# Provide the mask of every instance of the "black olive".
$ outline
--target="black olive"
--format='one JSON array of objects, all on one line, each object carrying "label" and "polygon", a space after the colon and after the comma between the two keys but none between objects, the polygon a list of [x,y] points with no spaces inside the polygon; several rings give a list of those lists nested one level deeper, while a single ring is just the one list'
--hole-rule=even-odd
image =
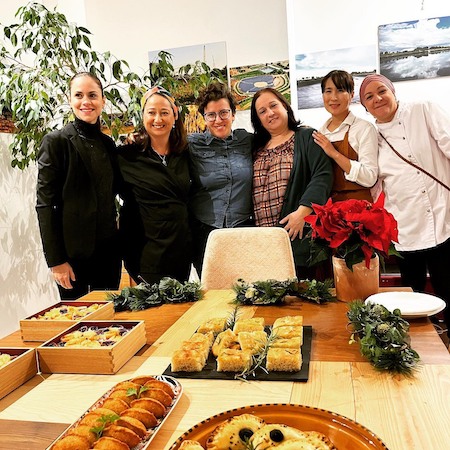
[{"label": "black olive", "polygon": [[281,442],[284,440],[284,436],[282,431],[278,429],[275,429],[270,432],[270,437],[273,442]]},{"label": "black olive", "polygon": [[240,439],[244,442],[248,441],[253,434],[253,432],[251,429],[245,428],[239,431],[239,435]]}]

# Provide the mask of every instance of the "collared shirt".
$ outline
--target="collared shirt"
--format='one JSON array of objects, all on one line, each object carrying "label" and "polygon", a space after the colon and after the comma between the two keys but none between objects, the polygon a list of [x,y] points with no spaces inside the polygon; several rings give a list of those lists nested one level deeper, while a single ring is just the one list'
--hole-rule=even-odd
[{"label": "collared shirt", "polygon": [[[398,223],[399,235],[399,243],[396,248],[402,251],[411,251],[431,248],[444,242],[450,237],[450,192],[431,178],[400,159],[380,136],[379,141],[379,175],[386,198],[385,203],[386,209],[393,214]],[[450,187],[450,118],[438,105],[428,102],[415,102],[411,103],[400,103],[392,122],[376,124],[379,130],[396,151],[415,164],[429,172],[446,185]]]},{"label": "collared shirt", "polygon": [[349,144],[358,155],[358,161],[350,160],[351,168],[349,173],[344,173],[345,178],[349,181],[355,182],[365,187],[371,187],[377,182],[377,163],[378,147],[377,132],[375,126],[370,122],[355,116],[351,111],[338,128],[332,131],[328,130],[328,126],[331,121],[331,118],[318,130],[327,137],[331,142],[342,141],[347,131],[349,131]]},{"label": "collared shirt", "polygon": [[188,135],[189,148],[191,163],[191,173],[193,185],[193,194],[190,201],[191,210],[196,219],[215,228],[234,227],[248,220],[252,215],[252,134],[243,129],[238,129],[233,131],[229,137],[225,139],[216,138],[208,132]]},{"label": "collared shirt", "polygon": [[257,226],[279,226],[280,215],[293,164],[294,156],[294,151],[295,133],[292,137],[283,143],[273,148],[263,148],[257,152],[254,163],[253,190],[253,198],[255,213],[255,222]]}]

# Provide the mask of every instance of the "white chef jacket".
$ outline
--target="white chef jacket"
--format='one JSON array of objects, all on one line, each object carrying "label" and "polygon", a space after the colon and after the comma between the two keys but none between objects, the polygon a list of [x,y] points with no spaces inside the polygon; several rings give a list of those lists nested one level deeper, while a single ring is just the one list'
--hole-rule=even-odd
[{"label": "white chef jacket", "polygon": [[355,182],[365,187],[372,187],[377,180],[377,160],[378,150],[377,131],[374,125],[370,122],[360,118],[350,112],[338,128],[332,131],[327,128],[332,119],[331,118],[318,130],[332,142],[341,141],[343,140],[347,131],[349,130],[349,144],[358,155],[358,161],[350,160],[351,168],[348,174],[344,172],[345,178],[349,181]]},{"label": "white chef jacket", "polygon": [[[432,248],[450,239],[450,192],[425,174],[400,159],[379,135],[379,153],[378,157],[379,175],[386,198],[385,203],[386,209],[393,214],[398,223],[399,235],[399,242],[396,248],[402,251],[411,251]],[[400,103],[393,120],[388,123],[375,123],[379,130],[389,142],[401,155],[433,175],[442,182],[450,187],[450,117],[437,105],[430,102],[415,102],[411,103]]]}]

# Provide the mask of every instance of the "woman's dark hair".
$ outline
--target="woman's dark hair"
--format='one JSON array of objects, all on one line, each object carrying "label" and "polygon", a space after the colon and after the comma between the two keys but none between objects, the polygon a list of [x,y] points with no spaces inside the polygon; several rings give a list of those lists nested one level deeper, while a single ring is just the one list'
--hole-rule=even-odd
[{"label": "woman's dark hair", "polygon": [[228,86],[221,82],[215,81],[210,84],[200,92],[200,94],[196,101],[198,108],[200,114],[203,115],[206,107],[209,102],[213,101],[217,101],[224,98],[228,100],[233,116],[236,111],[236,106],[235,101],[230,90],[229,90]]},{"label": "woman's dark hair", "polygon": [[102,96],[104,95],[103,88],[102,84],[100,80],[97,76],[90,72],[79,72],[74,75],[69,81],[69,91],[71,91],[73,81],[78,78],[87,76],[88,77],[89,77],[97,84],[101,91]]},{"label": "woman's dark hair", "polygon": [[258,116],[256,109],[256,101],[263,93],[271,93],[277,97],[287,111],[288,121],[288,128],[293,131],[297,131],[301,123],[301,122],[295,118],[292,108],[286,99],[280,92],[273,88],[263,88],[255,93],[252,100],[251,107],[251,122],[254,129],[254,150],[257,150],[265,146],[267,142],[271,139],[271,135],[263,126]]},{"label": "woman's dark hair", "polygon": [[[187,150],[188,146],[187,141],[187,135],[185,127],[183,122],[181,118],[181,114],[178,114],[178,117],[175,121],[174,126],[171,130],[169,137],[169,144],[170,152],[174,154],[179,154]],[[135,138],[135,142],[142,147],[143,151],[145,149],[151,148],[151,139],[146,130],[143,124]],[[159,95],[164,98],[168,101],[165,96],[157,93],[152,95]]]},{"label": "woman's dark hair", "polygon": [[322,93],[324,93],[327,80],[331,78],[332,82],[333,82],[337,89],[343,90],[351,94],[354,92],[354,81],[352,75],[345,71],[341,70],[333,70],[323,77],[321,84],[321,89]]}]

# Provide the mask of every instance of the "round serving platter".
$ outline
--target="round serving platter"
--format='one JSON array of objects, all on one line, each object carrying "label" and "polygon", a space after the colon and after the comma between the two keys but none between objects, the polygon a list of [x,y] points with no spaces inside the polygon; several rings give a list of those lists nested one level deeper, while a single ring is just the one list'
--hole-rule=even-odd
[{"label": "round serving platter", "polygon": [[346,417],[330,411],[302,405],[277,403],[273,404],[263,404],[247,406],[226,411],[208,418],[197,424],[187,431],[172,444],[169,450],[178,450],[183,440],[195,440],[204,446],[208,437],[219,424],[229,418],[243,414],[252,414],[262,418],[267,423],[281,423],[305,431],[317,431],[326,435],[339,450],[387,450],[386,445],[372,432],[360,424]]}]

